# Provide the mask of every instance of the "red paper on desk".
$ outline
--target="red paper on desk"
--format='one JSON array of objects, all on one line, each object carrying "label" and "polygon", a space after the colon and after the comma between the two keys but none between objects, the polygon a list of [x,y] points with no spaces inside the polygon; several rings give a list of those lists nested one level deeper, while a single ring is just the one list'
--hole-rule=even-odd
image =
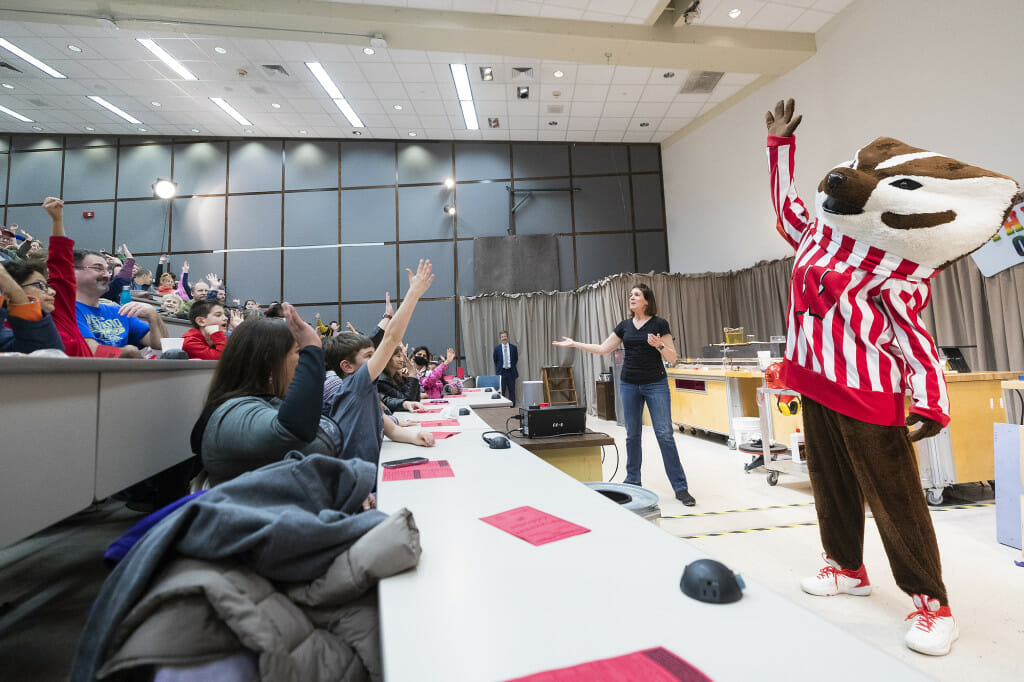
[{"label": "red paper on desk", "polygon": [[555,670],[547,671],[507,681],[512,682],[632,682],[639,680],[646,682],[711,682],[711,679],[687,662],[666,649],[659,647],[617,657],[599,660]]},{"label": "red paper on desk", "polygon": [[537,546],[560,540],[577,535],[590,532],[590,529],[578,525],[528,506],[524,506],[479,519],[485,522]]},{"label": "red paper on desk", "polygon": [[423,408],[415,411],[417,413],[421,414],[434,413],[440,413],[444,409],[439,407],[437,408]]},{"label": "red paper on desk", "polygon": [[481,392],[484,390],[481,388],[465,388],[464,387],[463,392]]},{"label": "red paper on desk", "polygon": [[459,434],[461,432],[443,431],[431,431],[430,433],[434,436],[435,440],[442,440]]},{"label": "red paper on desk", "polygon": [[421,427],[435,427],[458,426],[459,424],[458,420],[454,419],[444,419],[440,420],[435,420],[423,421],[419,423]]},{"label": "red paper on desk", "polygon": [[454,473],[447,460],[434,460],[422,464],[398,468],[385,468],[383,471],[382,482],[449,477],[454,477]]}]

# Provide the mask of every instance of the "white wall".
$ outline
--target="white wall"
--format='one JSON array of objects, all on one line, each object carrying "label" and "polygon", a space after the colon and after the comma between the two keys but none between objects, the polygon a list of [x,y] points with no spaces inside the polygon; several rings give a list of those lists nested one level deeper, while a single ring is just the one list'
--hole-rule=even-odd
[{"label": "white wall", "polygon": [[740,269],[762,260],[792,255],[776,232],[768,185],[764,114],[780,98],[794,97],[805,118],[798,131],[797,176],[799,192],[813,212],[814,189],[827,170],[853,157],[854,151],[880,136],[890,136],[1024,181],[1024,0],[857,0],[818,34],[818,53],[793,71],[767,85],[701,128],[662,150],[671,271],[686,273]]}]

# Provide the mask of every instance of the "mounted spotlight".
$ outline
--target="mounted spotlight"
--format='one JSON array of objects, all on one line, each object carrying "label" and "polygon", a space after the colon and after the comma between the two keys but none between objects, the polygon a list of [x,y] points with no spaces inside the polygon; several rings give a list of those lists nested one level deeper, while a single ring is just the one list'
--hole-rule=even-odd
[{"label": "mounted spotlight", "polygon": [[170,199],[176,197],[177,188],[178,184],[170,180],[158,178],[153,184],[152,188],[154,195],[162,199]]},{"label": "mounted spotlight", "polygon": [[454,206],[450,205],[446,205],[443,210],[447,215],[451,216],[455,216],[456,212],[456,208]]},{"label": "mounted spotlight", "polygon": [[455,183],[453,179],[449,177],[445,179],[443,184],[446,189],[451,189],[453,188]]}]

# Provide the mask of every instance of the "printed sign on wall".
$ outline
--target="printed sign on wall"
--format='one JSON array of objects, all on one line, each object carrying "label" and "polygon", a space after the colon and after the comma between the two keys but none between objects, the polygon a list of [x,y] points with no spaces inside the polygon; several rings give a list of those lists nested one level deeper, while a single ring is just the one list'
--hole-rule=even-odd
[{"label": "printed sign on wall", "polygon": [[988,242],[972,254],[974,260],[982,274],[986,277],[990,277],[1003,270],[1024,262],[1024,205],[1024,201],[1015,205],[1008,215],[1001,228]]}]

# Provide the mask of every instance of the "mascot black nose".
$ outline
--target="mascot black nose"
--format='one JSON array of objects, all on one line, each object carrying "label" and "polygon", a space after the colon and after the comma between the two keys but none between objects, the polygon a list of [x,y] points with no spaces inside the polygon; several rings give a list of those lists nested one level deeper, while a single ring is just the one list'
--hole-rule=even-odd
[{"label": "mascot black nose", "polygon": [[833,190],[838,188],[848,179],[841,173],[832,172],[828,174],[826,181],[828,189]]}]

